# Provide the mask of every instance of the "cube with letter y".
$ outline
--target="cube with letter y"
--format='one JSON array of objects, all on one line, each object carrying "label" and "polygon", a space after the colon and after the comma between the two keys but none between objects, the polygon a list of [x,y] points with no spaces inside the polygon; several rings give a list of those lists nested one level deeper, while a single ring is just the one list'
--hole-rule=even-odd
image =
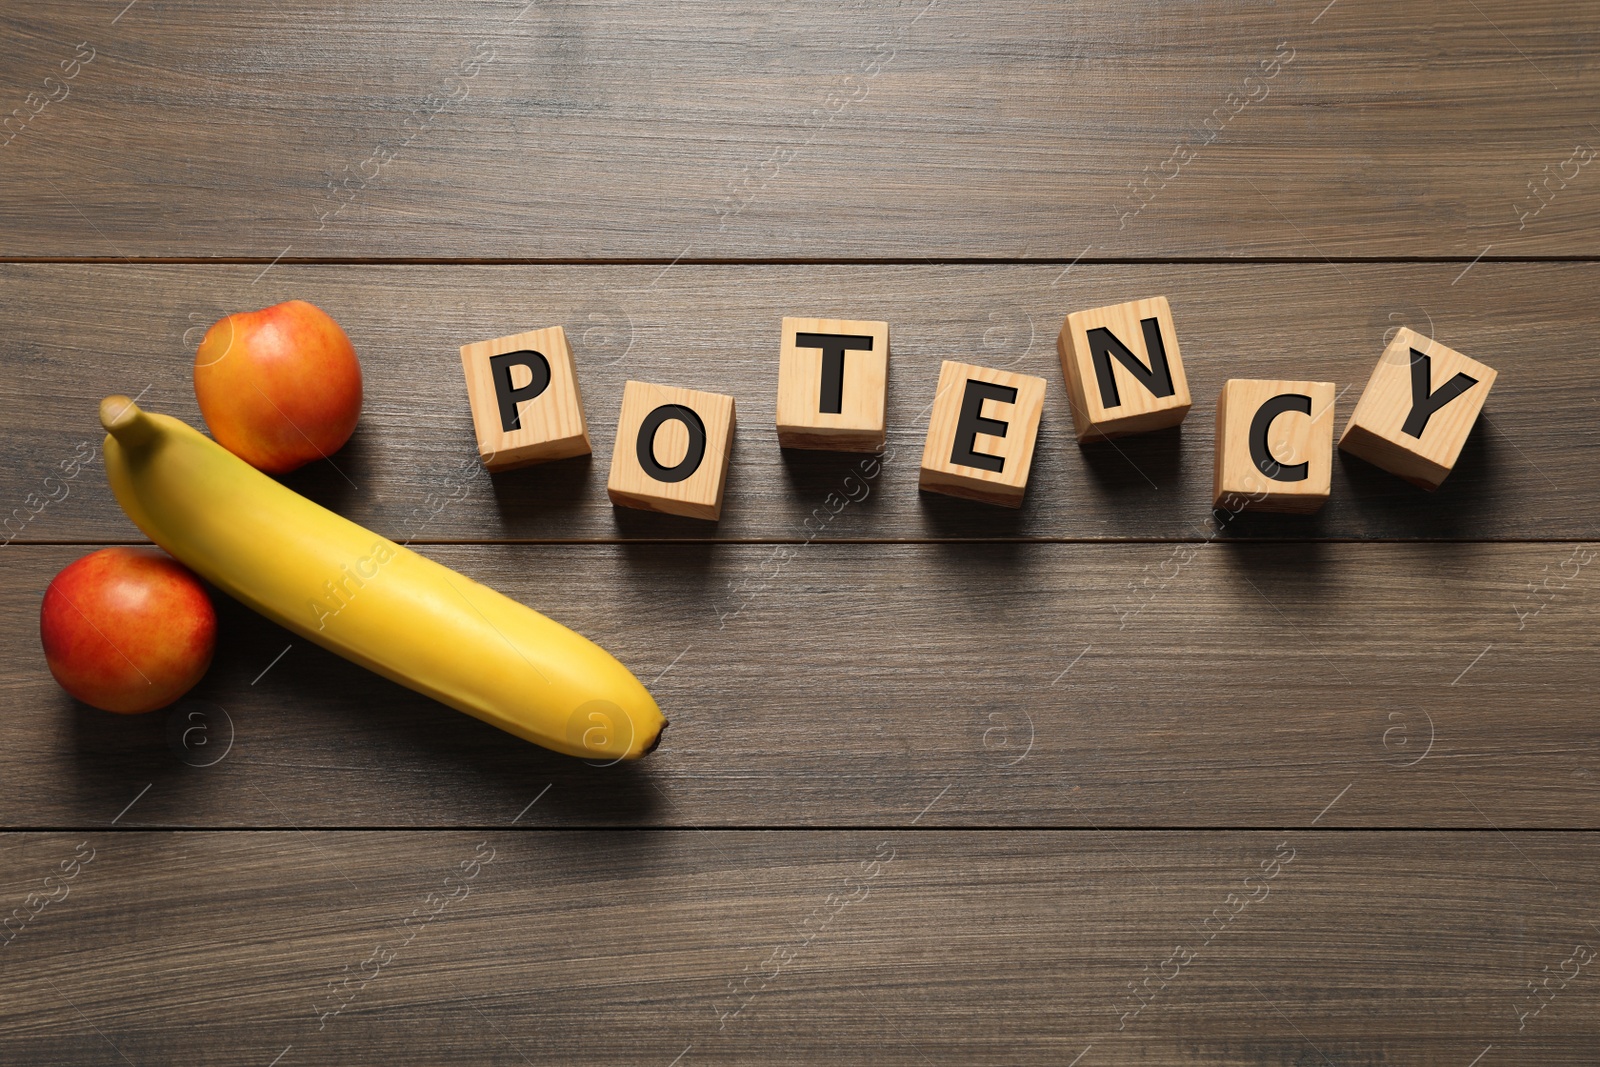
[{"label": "cube with letter y", "polygon": [[921,489],[1011,507],[1020,507],[1024,495],[1042,413],[1046,382],[1041,378],[947,361],[943,362],[920,469],[919,484]]},{"label": "cube with letter y", "polygon": [[1406,327],[1401,329],[1387,346],[1341,436],[1338,447],[1423,488],[1436,490],[1453,468],[1497,377],[1496,371]]},{"label": "cube with letter y", "polygon": [[1319,510],[1330,497],[1335,390],[1333,383],[1234,379],[1226,382],[1218,399],[1214,465],[1214,505],[1235,512],[1246,510],[1309,513]]},{"label": "cube with letter y", "polygon": [[1058,351],[1069,393],[1070,405],[1079,442],[1088,442],[1179,425],[1190,409],[1191,401],[1168,300],[1160,296],[1069,314],[1058,337]]},{"label": "cube with letter y", "polygon": [[782,320],[776,424],[781,447],[843,451],[878,451],[886,441],[885,409],[889,348],[888,322],[787,317]]},{"label": "cube with letter y", "polygon": [[630,381],[626,382],[607,488],[609,497],[616,505],[715,521],[719,518],[735,430],[735,402],[731,396]]},{"label": "cube with letter y", "polygon": [[460,350],[480,457],[488,471],[506,470],[544,461],[589,454],[591,450],[574,363],[563,329],[558,326],[465,345]]}]

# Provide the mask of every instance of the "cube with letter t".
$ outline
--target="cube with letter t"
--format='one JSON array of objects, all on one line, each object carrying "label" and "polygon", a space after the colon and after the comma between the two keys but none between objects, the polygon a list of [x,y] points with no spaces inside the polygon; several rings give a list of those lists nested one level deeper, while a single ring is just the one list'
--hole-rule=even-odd
[{"label": "cube with letter t", "polygon": [[843,451],[878,451],[886,441],[885,411],[890,332],[887,322],[786,317],[782,321],[776,424],[781,447]]},{"label": "cube with letter t", "polygon": [[1011,507],[1020,507],[1024,495],[1042,413],[1046,382],[1041,378],[948,361],[943,362],[920,469],[919,484],[921,489]]},{"label": "cube with letter t", "polygon": [[1168,301],[1160,296],[1069,314],[1058,337],[1058,351],[1069,393],[1070,405],[1079,442],[1088,442],[1179,425],[1192,404]]},{"label": "cube with letter t", "polygon": [[488,471],[501,471],[554,459],[589,454],[591,450],[574,363],[563,329],[558,326],[465,345],[460,350],[480,457]]},{"label": "cube with letter t", "polygon": [[1401,328],[1385,349],[1340,439],[1340,448],[1423,488],[1436,490],[1453,468],[1497,377],[1497,371],[1407,328]]},{"label": "cube with letter t", "polygon": [[1214,505],[1236,513],[1243,510],[1309,513],[1319,510],[1330,497],[1335,390],[1333,383],[1253,380],[1228,380],[1218,398],[1214,464]]},{"label": "cube with letter t", "polygon": [[735,430],[735,402],[731,396],[630,381],[626,382],[607,488],[609,497],[617,505],[715,521],[719,518]]}]

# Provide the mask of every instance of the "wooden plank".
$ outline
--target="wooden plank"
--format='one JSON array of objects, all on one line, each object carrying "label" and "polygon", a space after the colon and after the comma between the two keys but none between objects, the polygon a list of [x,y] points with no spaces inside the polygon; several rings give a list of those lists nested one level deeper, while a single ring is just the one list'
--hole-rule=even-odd
[{"label": "wooden plank", "polygon": [[20,901],[74,853],[94,857],[9,944],[0,1043],[8,1063],[196,1063],[288,1067],[308,1063],[805,1063],[1140,1064],[1190,1062],[1467,1065],[1493,1047],[1482,1062],[1590,1065],[1599,1038],[1592,915],[1600,853],[1592,835],[1461,833],[890,833],[500,832],[12,835],[5,846],[5,902]]},{"label": "wooden plank", "polygon": [[139,3],[122,12],[85,0],[8,13],[0,53],[0,86],[16,124],[43,107],[2,151],[0,254],[14,256],[318,256],[874,258],[910,257],[1402,256],[1593,255],[1600,208],[1593,167],[1595,68],[1583,46],[1600,28],[1600,9],[1581,0],[1391,3],[1369,0],[1283,5],[1072,6],[1017,0],[971,5],[931,2],[698,5],[687,19],[678,3],[498,3],[446,9],[417,0],[354,7],[317,0],[289,8]]},{"label": "wooden plank", "polygon": [[1592,591],[1596,545],[1228,545],[426,546],[425,553],[599,640],[653,689],[670,721],[659,750],[637,764],[600,769],[528,745],[312,647],[222,598],[218,657],[187,705],[141,717],[116,717],[74,704],[47,675],[35,634],[39,598],[50,577],[83,548],[11,545],[1,610],[8,714],[0,718],[0,823],[18,827],[104,826],[137,797],[118,826],[482,826],[511,822],[532,826],[1105,826],[1594,827],[1600,824],[1600,736],[1592,710],[1600,616]]},{"label": "wooden plank", "polygon": [[[1403,324],[1423,330],[1502,372],[1485,414],[1445,487],[1429,495],[1357,459],[1336,457],[1331,502],[1315,517],[1242,516],[1226,525],[1226,537],[1487,539],[1592,537],[1600,526],[1595,377],[1580,357],[1600,332],[1600,265],[1480,263],[1464,273],[1457,264],[1078,266],[1074,268],[877,266],[657,267],[26,266],[0,267],[7,300],[0,312],[0,392],[11,420],[0,467],[0,504],[32,511],[63,460],[98,445],[97,402],[110,391],[144,395],[144,404],[201,426],[191,387],[190,354],[208,325],[223,314],[302,296],[328,309],[350,333],[367,370],[364,421],[333,467],[321,463],[292,475],[290,483],[356,520],[400,540],[820,539],[1205,538],[1214,535],[1210,501],[1215,397],[1226,378],[1310,378],[1339,384],[1338,423],[1350,412],[1386,341]],[[1158,292],[1170,295],[1195,402],[1185,429],[1080,447],[1075,441],[1053,339],[1068,311]],[[863,469],[859,457],[779,449],[774,428],[780,320],[796,308],[886,318],[895,330],[888,417],[891,458]],[[457,349],[464,341],[563,324],[577,360],[595,455],[487,478],[481,474]],[[604,490],[624,381],[630,378],[735,395],[740,416],[722,521],[714,524],[612,508]],[[1016,513],[917,492],[917,467],[941,361],[950,358],[1036,375],[1051,383],[1026,501]],[[97,465],[21,528],[23,540],[125,540],[139,537],[112,500]]]}]

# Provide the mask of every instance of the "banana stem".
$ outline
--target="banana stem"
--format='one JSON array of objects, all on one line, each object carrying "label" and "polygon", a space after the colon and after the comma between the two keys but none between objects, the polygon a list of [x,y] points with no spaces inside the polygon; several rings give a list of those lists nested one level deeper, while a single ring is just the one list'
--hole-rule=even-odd
[{"label": "banana stem", "polygon": [[125,446],[134,447],[144,444],[153,438],[157,429],[147,414],[125,395],[111,395],[101,401],[99,411],[100,420],[104,429]]}]

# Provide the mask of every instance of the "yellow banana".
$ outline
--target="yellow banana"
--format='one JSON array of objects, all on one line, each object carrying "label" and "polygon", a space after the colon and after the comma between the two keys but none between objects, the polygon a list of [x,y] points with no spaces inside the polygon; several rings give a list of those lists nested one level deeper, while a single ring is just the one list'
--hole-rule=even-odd
[{"label": "yellow banana", "polygon": [[175,418],[144,412],[125,396],[111,396],[100,403],[109,484],[127,515],[155,543],[233,597],[294,632],[368,669],[534,743],[570,755],[603,760],[634,759],[654,750],[666,722],[650,693],[621,663],[588,639],[502,595],[342,517],[291,491]]}]

